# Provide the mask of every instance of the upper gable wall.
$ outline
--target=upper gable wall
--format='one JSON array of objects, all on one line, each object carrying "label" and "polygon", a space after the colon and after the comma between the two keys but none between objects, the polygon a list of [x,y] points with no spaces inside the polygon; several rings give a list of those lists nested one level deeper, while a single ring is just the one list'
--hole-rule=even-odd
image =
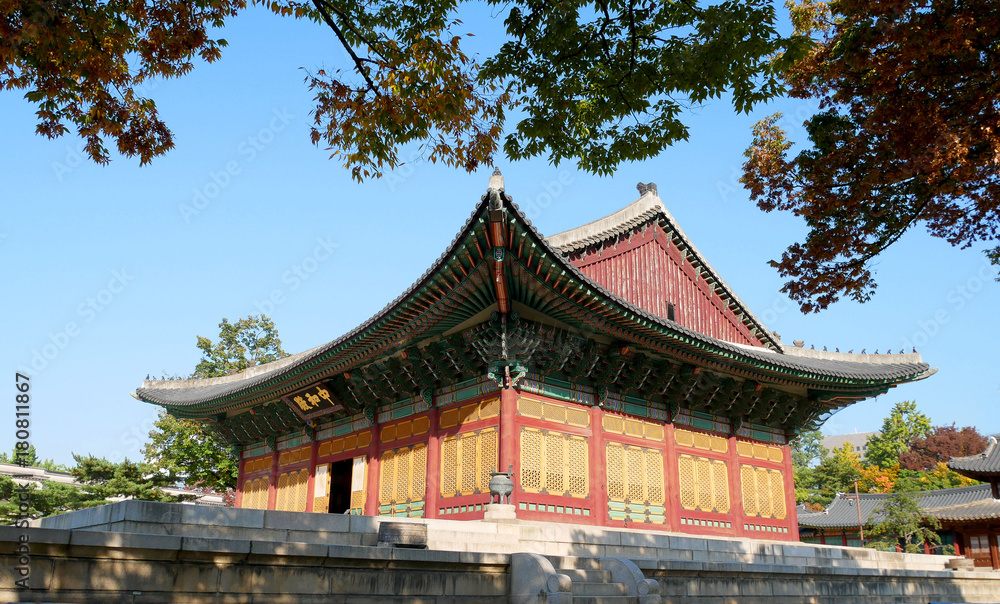
[{"label": "upper gable wall", "polygon": [[735,343],[762,347],[766,345],[754,335],[708,282],[680,252],[655,219],[651,220],[627,233],[568,255],[569,260],[586,275],[610,291],[637,306],[660,317],[668,318],[668,302],[675,305],[674,319],[678,324],[709,336]]}]

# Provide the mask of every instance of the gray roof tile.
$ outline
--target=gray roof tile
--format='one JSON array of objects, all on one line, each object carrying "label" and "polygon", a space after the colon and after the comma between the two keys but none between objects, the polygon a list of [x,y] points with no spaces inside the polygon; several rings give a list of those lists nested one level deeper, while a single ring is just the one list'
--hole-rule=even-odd
[{"label": "gray roof tile", "polygon": [[1000,447],[997,443],[997,439],[991,436],[986,450],[979,454],[965,457],[954,457],[947,463],[948,467],[960,474],[975,478],[1000,476]]},{"label": "gray roof tile", "polygon": [[[942,511],[957,506],[976,504],[993,505],[989,502],[997,502],[992,497],[989,483],[972,486],[921,492],[917,493],[919,504],[927,511],[935,510]],[[858,526],[858,516],[854,495],[839,493],[823,512],[810,512],[800,511],[798,515],[799,526],[806,528],[849,528]],[[881,515],[876,514],[876,509],[888,498],[889,494],[860,493],[859,497],[861,508],[861,516],[865,525],[876,524],[881,521]],[[936,511],[934,515],[944,519]]]}]

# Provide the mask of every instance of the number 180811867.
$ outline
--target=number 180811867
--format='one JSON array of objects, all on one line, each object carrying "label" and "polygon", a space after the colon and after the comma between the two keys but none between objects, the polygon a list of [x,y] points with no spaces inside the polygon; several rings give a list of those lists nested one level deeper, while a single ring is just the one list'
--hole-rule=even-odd
[{"label": "number 180811867", "polygon": [[27,455],[30,448],[30,378],[18,372],[15,376],[15,388],[17,392],[15,396],[15,462],[23,466],[28,462]]}]

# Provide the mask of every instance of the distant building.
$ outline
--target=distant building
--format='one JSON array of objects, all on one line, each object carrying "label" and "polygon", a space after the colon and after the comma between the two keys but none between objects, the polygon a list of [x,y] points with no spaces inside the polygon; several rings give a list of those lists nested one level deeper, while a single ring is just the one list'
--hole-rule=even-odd
[{"label": "distant building", "polygon": [[[43,481],[51,481],[66,484],[78,484],[71,474],[63,472],[53,472],[40,467],[24,466],[8,463],[0,463],[0,475],[10,476],[16,484],[34,483],[39,489]],[[192,500],[181,502],[183,503],[216,506],[225,506],[223,495],[188,490],[181,488],[166,487],[162,488],[163,492],[175,497],[184,495],[196,497]],[[111,498],[110,501],[118,501],[124,498]]]},{"label": "distant building", "polygon": [[[1000,448],[993,437],[985,452],[970,456],[952,458],[947,465],[959,474],[985,482],[974,486],[927,491],[917,493],[918,502],[926,514],[939,520],[942,526],[938,531],[944,545],[954,545],[957,554],[973,559],[975,567],[1000,569],[1000,528],[997,523],[1000,518]],[[859,495],[838,493],[829,506],[822,512],[810,512],[801,507],[798,511],[799,535],[802,542],[854,546],[862,546],[858,530],[859,518],[866,530],[882,520],[876,511],[889,495],[881,493],[863,493]],[[930,548],[925,545],[926,551],[931,554]],[[857,506],[860,502],[860,515]]]},{"label": "distant building", "polygon": [[831,452],[842,447],[845,442],[850,443],[854,452],[858,454],[861,460],[866,459],[867,442],[869,438],[881,434],[878,432],[863,432],[851,434],[830,436],[820,439],[820,444]]}]

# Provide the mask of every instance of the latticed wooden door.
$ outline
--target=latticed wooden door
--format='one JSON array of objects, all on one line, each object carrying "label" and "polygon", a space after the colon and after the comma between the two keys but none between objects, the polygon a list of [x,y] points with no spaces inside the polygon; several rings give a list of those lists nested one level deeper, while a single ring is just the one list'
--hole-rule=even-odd
[{"label": "latticed wooden door", "polygon": [[330,471],[330,464],[319,464],[316,468],[313,493],[313,512],[319,512],[321,513],[329,511],[330,499],[331,476]]},{"label": "latticed wooden door", "polygon": [[366,500],[367,490],[366,492],[368,465],[366,456],[353,457],[351,486],[350,513],[356,515],[363,515]]}]

